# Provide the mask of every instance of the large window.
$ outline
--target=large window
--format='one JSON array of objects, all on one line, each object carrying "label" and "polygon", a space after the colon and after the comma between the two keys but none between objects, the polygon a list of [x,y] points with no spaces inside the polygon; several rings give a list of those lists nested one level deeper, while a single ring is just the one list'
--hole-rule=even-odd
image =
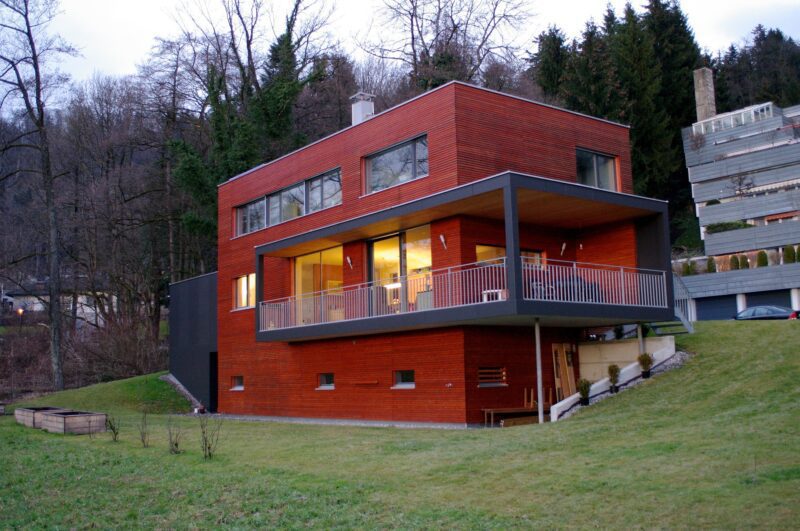
[{"label": "large window", "polygon": [[577,161],[577,171],[578,183],[608,190],[616,190],[616,161],[614,157],[600,154],[589,151],[578,149],[576,153]]},{"label": "large window", "polygon": [[384,151],[371,157],[367,161],[367,193],[375,192],[428,175],[428,152],[427,135],[414,140],[404,143]]},{"label": "large window", "polygon": [[248,275],[236,278],[234,288],[235,292],[234,297],[234,309],[255,307],[255,274],[252,273]]},{"label": "large window", "polygon": [[[295,295],[299,297],[297,304],[297,320],[302,323],[313,323],[323,321],[336,321],[344,319],[344,302],[341,293],[331,293],[331,290],[338,290],[343,284],[343,249],[341,245],[330,249],[296,257],[295,262]],[[302,296],[316,293],[322,291],[328,292],[325,297]]]},{"label": "large window", "polygon": [[[476,261],[481,262],[501,259],[506,257],[506,251],[505,247],[498,246],[482,245],[478,244],[476,247]],[[521,250],[520,255],[524,258],[528,258],[527,263],[536,263],[540,264],[542,261],[542,251]]]},{"label": "large window", "polygon": [[340,204],[342,200],[341,179],[341,171],[337,169],[307,180],[280,191],[237,208],[236,213],[236,236],[245,234],[327,208]]}]

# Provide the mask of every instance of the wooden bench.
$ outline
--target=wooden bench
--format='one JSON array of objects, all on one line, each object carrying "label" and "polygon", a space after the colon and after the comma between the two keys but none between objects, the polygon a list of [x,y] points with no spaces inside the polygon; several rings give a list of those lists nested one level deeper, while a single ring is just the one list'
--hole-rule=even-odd
[{"label": "wooden bench", "polygon": [[[481,410],[484,414],[484,427],[494,427],[495,423],[495,415],[519,415],[527,413],[538,413],[538,405],[534,398],[534,389],[524,388],[524,398],[522,407],[485,408]],[[544,407],[545,411],[549,412],[550,404],[545,402]],[[511,424],[507,423],[504,425],[514,425],[513,421]],[[522,424],[522,421],[518,421],[517,424]],[[534,422],[539,422],[538,419]]]}]

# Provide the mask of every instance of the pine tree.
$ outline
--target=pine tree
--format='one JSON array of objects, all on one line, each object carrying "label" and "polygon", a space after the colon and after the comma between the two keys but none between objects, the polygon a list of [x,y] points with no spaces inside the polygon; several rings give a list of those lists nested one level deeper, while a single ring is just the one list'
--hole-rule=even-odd
[{"label": "pine tree", "polygon": [[663,197],[667,188],[670,173],[676,169],[676,155],[671,140],[670,122],[665,110],[658,105],[661,82],[661,71],[653,51],[654,42],[630,4],[626,4],[624,15],[611,39],[612,54],[619,81],[626,93],[626,101],[620,118],[631,125],[632,164],[635,193],[652,197]]},{"label": "pine tree", "polygon": [[538,50],[529,58],[532,76],[541,88],[544,95],[552,99],[559,95],[563,76],[569,52],[563,32],[556,26],[550,26],[546,32],[542,32],[536,39]]},{"label": "pine tree", "polygon": [[561,86],[561,98],[568,108],[596,116],[612,119],[618,119],[621,113],[621,104],[622,96],[617,79],[615,68],[610,53],[606,35],[591,21],[586,24],[580,43],[573,41],[570,47]]}]

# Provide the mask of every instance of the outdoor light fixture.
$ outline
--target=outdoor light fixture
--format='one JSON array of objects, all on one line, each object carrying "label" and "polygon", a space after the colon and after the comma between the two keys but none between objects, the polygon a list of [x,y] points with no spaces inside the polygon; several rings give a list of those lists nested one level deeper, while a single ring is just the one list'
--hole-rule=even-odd
[{"label": "outdoor light fixture", "polygon": [[445,250],[447,250],[447,246],[445,238],[446,237],[442,234],[440,234],[439,237],[440,241],[442,244]]},{"label": "outdoor light fixture", "polygon": [[561,247],[561,251],[560,255],[563,256],[564,253],[566,248],[567,244],[566,242],[563,242]]},{"label": "outdoor light fixture", "polygon": [[346,261],[348,265],[351,270],[353,269],[353,266],[351,258],[348,256],[346,256]]},{"label": "outdoor light fixture", "polygon": [[18,308],[17,311],[17,313],[21,318],[24,313],[24,309],[22,308]]}]

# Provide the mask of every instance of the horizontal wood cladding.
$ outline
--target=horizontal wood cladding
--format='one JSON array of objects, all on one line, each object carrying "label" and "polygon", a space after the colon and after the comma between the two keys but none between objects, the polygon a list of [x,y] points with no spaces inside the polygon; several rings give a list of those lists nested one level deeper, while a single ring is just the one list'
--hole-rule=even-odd
[{"label": "horizontal wood cladding", "polygon": [[621,192],[633,193],[628,128],[562,110],[463,85],[456,85],[456,118],[459,185],[507,170],[574,182],[577,178],[576,151],[578,147],[619,157]]},{"label": "horizontal wood cladding", "polygon": [[576,252],[577,261],[588,263],[616,265],[631,267],[637,267],[637,257],[636,226],[634,222],[625,222],[606,225],[581,231],[577,236],[579,248]]},{"label": "horizontal wood cladding", "polygon": [[[530,327],[473,327],[465,330],[465,362],[466,414],[468,423],[483,423],[482,408],[522,407],[525,389],[534,389],[534,399],[536,399],[536,375],[534,329],[532,322]],[[568,329],[541,328],[542,370],[545,402],[550,395],[555,396],[555,380],[553,366],[552,343],[577,343],[577,331]],[[479,367],[506,367],[507,379],[507,387],[479,387],[478,374]],[[579,361],[576,356],[573,365],[576,382],[579,376],[578,371]]]},{"label": "horizontal wood cladding", "polygon": [[[220,356],[219,379],[219,412],[302,417],[443,422],[465,423],[464,356],[464,330],[457,328],[442,329],[291,344],[271,343],[252,345],[233,337],[221,341],[220,350],[227,355]],[[415,389],[392,389],[395,370],[415,370]],[[334,373],[335,389],[329,391],[317,390],[319,373]],[[244,391],[230,391],[232,376],[244,376]]]}]

